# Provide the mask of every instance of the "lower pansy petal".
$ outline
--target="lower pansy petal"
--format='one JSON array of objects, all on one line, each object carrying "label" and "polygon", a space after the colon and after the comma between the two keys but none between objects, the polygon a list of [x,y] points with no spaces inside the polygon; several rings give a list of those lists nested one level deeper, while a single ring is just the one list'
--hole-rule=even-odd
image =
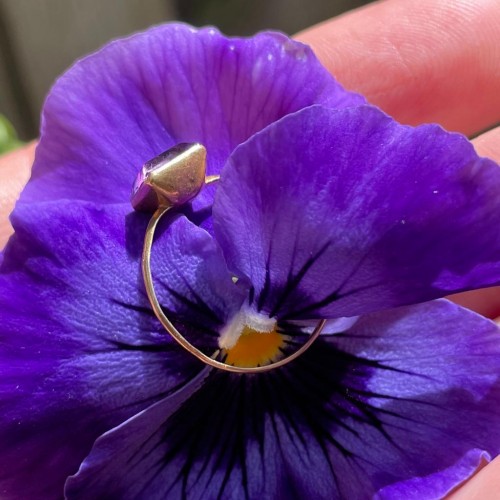
[{"label": "lower pansy petal", "polygon": [[98,439],[91,453],[83,463],[78,473],[68,480],[65,493],[68,499],[86,498],[97,496],[128,499],[193,498],[278,498],[290,491],[285,480],[287,472],[282,469],[280,444],[274,433],[276,423],[272,415],[266,415],[263,411],[270,395],[262,392],[266,387],[260,383],[268,380],[267,376],[257,378],[238,376],[220,371],[213,371],[193,390],[194,386],[185,389],[148,409]]},{"label": "lower pansy petal", "polygon": [[471,478],[485,463],[491,461],[491,456],[487,453],[478,449],[473,449],[457,462],[444,470],[439,471],[426,477],[418,477],[387,486],[381,489],[374,498],[377,500],[398,500],[403,498],[407,500],[438,499],[446,498],[449,493],[459,485]]},{"label": "lower pansy petal", "polygon": [[[398,491],[406,498],[440,498],[474,473],[482,457],[486,459],[500,453],[500,429],[497,422],[500,414],[500,331],[494,323],[444,300],[364,316],[346,333],[328,337],[356,369],[348,370],[342,382],[346,402],[358,413],[349,425],[358,432],[358,438],[350,446],[361,456],[364,469],[373,479],[373,486],[380,489],[381,498],[398,498]],[[360,422],[366,422],[368,431],[361,428]]]},{"label": "lower pansy petal", "polygon": [[491,160],[479,158],[465,137],[445,131],[436,125],[426,125],[414,128],[400,125],[377,109],[368,106],[341,110],[333,110],[315,106],[284,118],[254,136],[234,152],[222,173],[213,210],[216,233],[231,269],[238,274],[248,276],[255,288],[254,308],[279,319],[308,319],[358,315],[377,310],[434,299],[463,289],[495,285],[500,281],[500,239],[496,229],[500,224],[500,168]]},{"label": "lower pansy petal", "polygon": [[[123,204],[101,207],[70,201],[19,207],[14,220],[16,235],[5,250],[0,279],[0,439],[2,446],[0,461],[0,497],[5,498],[59,498],[66,477],[75,471],[99,435],[185,384],[201,370],[203,365],[174,343],[155,317],[146,296],[140,273],[140,257],[147,217],[128,213]],[[167,284],[158,283],[158,295],[164,308],[178,315],[172,318],[209,348],[215,348],[217,340],[212,332],[242,300],[226,268],[219,249],[209,235],[183,218],[179,218],[159,235],[153,249],[153,266],[160,283],[168,276]]]},{"label": "lower pansy petal", "polygon": [[500,340],[498,326],[445,300],[362,317],[347,332],[322,337],[300,358],[283,368],[256,376],[241,376],[213,370],[199,384],[167,398],[100,438],[76,475],[68,480],[66,492],[69,498],[86,498],[99,495],[110,498],[274,498],[365,499],[377,494],[382,498],[394,498],[398,491],[421,499],[440,497],[471,475],[481,460],[500,452],[500,430],[497,423],[500,400],[499,370],[500,364]]}]

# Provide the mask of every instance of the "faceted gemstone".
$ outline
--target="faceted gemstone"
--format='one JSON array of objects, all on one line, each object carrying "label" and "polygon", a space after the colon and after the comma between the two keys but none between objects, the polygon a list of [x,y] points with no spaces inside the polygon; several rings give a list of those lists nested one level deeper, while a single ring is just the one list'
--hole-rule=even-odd
[{"label": "faceted gemstone", "polygon": [[180,206],[190,201],[199,193],[205,181],[206,161],[206,150],[204,146],[198,143],[180,143],[145,163],[141,169],[134,183],[131,202],[134,209],[144,211],[153,211],[160,206]]}]

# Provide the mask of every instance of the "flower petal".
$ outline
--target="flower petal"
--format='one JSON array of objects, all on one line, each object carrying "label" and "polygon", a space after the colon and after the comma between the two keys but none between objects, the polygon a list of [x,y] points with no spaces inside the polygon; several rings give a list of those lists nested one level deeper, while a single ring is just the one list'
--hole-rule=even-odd
[{"label": "flower petal", "polygon": [[373,464],[378,471],[373,486],[380,487],[388,485],[379,492],[380,498],[403,498],[428,499],[445,497],[451,490],[474,473],[482,460],[488,460],[500,453],[500,428],[498,424],[500,401],[500,330],[494,323],[445,300],[432,302],[364,316],[347,333],[331,337],[338,349],[361,362],[343,381],[347,399],[362,411],[362,416],[371,423],[371,430],[353,448],[360,447],[365,438],[372,446],[363,449],[362,458],[369,469]]},{"label": "flower petal", "polygon": [[217,238],[224,250],[229,267],[238,275],[248,276],[255,288],[254,307],[273,316],[286,319],[353,316],[380,309],[422,301],[470,288],[493,285],[500,282],[500,237],[497,229],[500,225],[500,168],[491,160],[479,158],[463,136],[446,132],[437,125],[426,125],[415,128],[400,125],[377,109],[368,106],[339,110],[315,106],[286,117],[253,137],[234,152],[223,172],[213,210]]},{"label": "flower petal", "polygon": [[[214,370],[195,393],[191,386],[151,407],[98,439],[91,453],[83,463],[76,475],[68,479],[65,494],[68,499],[88,498],[97,496],[128,499],[137,498],[226,498],[230,499],[251,498],[276,498],[279,491],[286,498],[287,487],[279,466],[282,451],[274,437],[272,418],[263,415],[259,381],[268,380],[267,376],[251,378]],[[247,439],[250,431],[254,440]]]},{"label": "flower petal", "polygon": [[210,354],[218,347],[219,332],[226,323],[240,308],[243,302],[248,296],[248,287],[243,279],[235,284],[223,258],[222,252],[214,239],[205,231],[187,220],[184,216],[175,215],[170,217],[166,216],[158,231],[158,238],[152,249],[151,258],[152,275],[156,293],[166,314],[190,341],[200,347],[211,349]]},{"label": "flower petal", "polygon": [[393,484],[381,489],[374,498],[387,500],[391,499],[396,500],[403,498],[406,500],[416,500],[446,498],[451,491],[459,485],[469,479],[483,466],[485,462],[489,462],[492,458],[489,454],[477,449],[473,449],[456,463],[442,471],[439,471],[426,477],[416,477],[399,483]]},{"label": "flower petal", "polygon": [[[90,203],[60,201],[53,203],[19,206],[14,219],[16,236],[6,249],[0,278],[0,441],[3,445],[0,460],[0,488],[2,498],[60,497],[66,476],[75,471],[98,435],[188,382],[204,366],[174,343],[155,317],[145,296],[140,271],[140,255],[147,217],[128,213],[123,205],[109,205],[99,208]],[[168,276],[167,287],[158,287],[160,301],[188,331],[203,343],[217,347],[217,335],[209,330],[225,322],[243,300],[232,281],[219,251],[209,234],[180,217],[159,236],[153,250],[153,265],[159,281]],[[195,298],[190,288],[199,291]]]},{"label": "flower petal", "polygon": [[[286,367],[256,376],[240,376],[214,370],[196,390],[169,397],[100,438],[76,475],[68,480],[66,492],[70,500],[100,496],[123,498],[207,497],[240,498],[369,498],[382,488],[383,498],[398,490],[422,494],[419,498],[431,498],[445,494],[470,475],[480,459],[500,451],[500,429],[497,422],[500,405],[500,340],[498,328],[491,322],[445,301],[440,301],[363,317],[346,333],[322,337],[301,357]],[[471,372],[471,359],[477,363],[477,368]]]},{"label": "flower petal", "polygon": [[[58,80],[48,97],[44,108],[42,133],[31,180],[22,198],[25,202],[63,198],[98,201],[105,203],[128,202],[133,182],[142,164],[177,143],[199,141],[208,148],[208,173],[213,174],[218,172],[234,147],[265,126],[287,114],[315,103],[338,107],[363,103],[362,96],[346,92],[320,64],[309,48],[278,33],[262,33],[247,39],[225,37],[213,28],[195,29],[183,24],[166,24],[112,43],[96,53],[78,62]],[[204,196],[210,196],[210,190],[205,190],[198,203],[202,203]]]}]

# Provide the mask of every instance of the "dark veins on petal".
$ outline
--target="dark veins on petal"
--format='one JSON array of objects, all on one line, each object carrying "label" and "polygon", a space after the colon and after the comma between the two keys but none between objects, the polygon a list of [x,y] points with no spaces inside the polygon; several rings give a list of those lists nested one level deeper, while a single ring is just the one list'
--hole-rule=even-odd
[{"label": "dark veins on petal", "polygon": [[[175,310],[162,306],[163,312],[174,324],[179,331],[192,343],[198,348],[210,354],[218,348],[217,342],[219,335],[220,328],[224,325],[224,320],[213,310],[209,309],[208,305],[196,294],[194,300],[184,296],[163,283],[162,285],[183,307]],[[153,310],[149,307],[138,306],[120,301],[115,301],[116,303],[129,310],[133,310],[146,316],[156,318]],[[170,339],[168,333],[164,332],[165,337]]]},{"label": "dark veins on petal", "polygon": [[[256,298],[255,291],[252,287],[249,301],[251,305],[255,300],[257,309],[260,313],[265,309],[270,317],[276,317],[286,321],[308,317],[313,319],[322,315],[318,312],[321,308],[330,304],[337,300],[346,297],[363,289],[371,288],[373,285],[352,289],[343,293],[343,289],[346,284],[356,273],[366,257],[361,258],[344,280],[331,291],[327,291],[321,299],[317,300],[312,299],[302,294],[298,294],[301,303],[297,303],[297,292],[302,280],[332,245],[332,241],[328,240],[323,244],[303,262],[299,265],[296,264],[297,254],[297,240],[294,246],[286,282],[282,285],[273,282],[271,271],[273,265],[271,261],[273,252],[271,239],[265,265],[265,277],[264,286]],[[271,297],[271,289],[273,294]]]},{"label": "dark veins on petal", "polygon": [[[395,430],[412,424],[412,414],[396,410],[401,402],[410,403],[413,413],[421,405],[432,405],[429,401],[396,397],[368,390],[367,383],[375,371],[386,370],[410,374],[374,360],[365,359],[336,346],[331,338],[321,338],[308,352],[285,368],[254,376],[241,376],[213,370],[201,388],[185,401],[177,411],[144,442],[138,444],[119,469],[123,478],[129,473],[140,476],[140,484],[108,483],[102,493],[127,498],[268,498],[365,498],[374,493],[374,489],[402,477],[377,461],[377,450],[367,453],[367,447],[392,449],[403,461],[406,453],[390,434]],[[292,337],[291,343],[303,342]]]}]

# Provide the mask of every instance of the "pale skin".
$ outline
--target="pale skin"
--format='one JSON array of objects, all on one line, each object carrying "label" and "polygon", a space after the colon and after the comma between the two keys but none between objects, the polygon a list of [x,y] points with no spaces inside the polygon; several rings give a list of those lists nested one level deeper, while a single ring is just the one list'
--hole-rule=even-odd
[{"label": "pale skin", "polygon": [[[320,60],[346,88],[361,92],[373,103],[400,121],[414,125],[427,122],[436,122],[448,129],[477,137],[472,141],[478,153],[500,163],[500,126],[480,135],[483,130],[494,127],[500,120],[500,2],[496,0],[384,0],[356,10],[303,31],[295,37],[312,46]],[[32,143],[0,158],[0,249],[5,244],[12,230],[7,218],[21,190],[29,178],[36,144]],[[496,500],[500,489],[500,457],[481,470],[470,480],[449,497],[454,500],[471,499]],[[493,319],[500,317],[500,287],[459,294],[454,297],[455,301]]]}]

